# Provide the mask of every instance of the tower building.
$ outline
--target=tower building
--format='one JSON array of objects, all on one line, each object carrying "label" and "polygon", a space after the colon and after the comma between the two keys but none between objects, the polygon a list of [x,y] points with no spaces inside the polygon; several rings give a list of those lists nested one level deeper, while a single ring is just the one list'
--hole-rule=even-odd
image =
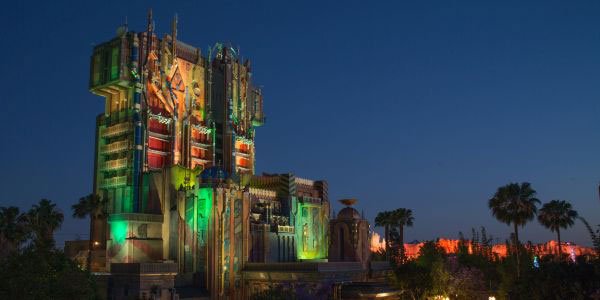
[{"label": "tower building", "polygon": [[[113,39],[94,47],[91,58],[89,89],[104,100],[105,110],[96,118],[96,139],[94,179],[94,192],[105,200],[107,217],[94,219],[92,226],[92,271],[111,272],[115,281],[108,286],[113,299],[125,298],[132,293],[141,297],[165,278],[164,282],[180,286],[192,286],[206,291],[211,298],[247,299],[251,290],[259,291],[264,287],[258,275],[289,263],[321,264],[327,261],[329,246],[329,222],[330,208],[327,182],[296,177],[292,173],[255,175],[255,131],[265,122],[262,91],[253,85],[251,62],[241,59],[240,49],[217,43],[204,52],[179,40],[175,16],[169,34],[157,35],[150,11],[145,31],[135,33],[122,26]],[[363,252],[356,266],[349,269],[344,278],[364,278],[369,264]],[[135,276],[136,287],[123,286]],[[352,263],[352,256],[341,256],[340,261]],[[366,240],[367,229],[360,235],[361,241]],[[323,276],[338,276],[337,272]],[[306,277],[318,281],[319,277]]]}]

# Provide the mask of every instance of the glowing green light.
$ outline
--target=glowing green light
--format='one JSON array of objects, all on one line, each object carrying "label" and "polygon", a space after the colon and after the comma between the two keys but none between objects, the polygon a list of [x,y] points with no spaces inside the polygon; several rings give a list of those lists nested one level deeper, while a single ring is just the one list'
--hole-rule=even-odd
[{"label": "glowing green light", "polygon": [[326,245],[324,238],[324,225],[320,216],[321,208],[304,204],[300,204],[299,207],[298,216],[299,216],[295,225],[297,256],[300,259],[321,259],[326,257],[325,249]]},{"label": "glowing green light", "polygon": [[119,244],[123,244],[127,236],[128,226],[128,225],[127,221],[113,221],[110,223],[111,229],[111,234],[113,242]]},{"label": "glowing green light", "polygon": [[[202,170],[198,169],[191,170],[177,165],[170,168],[171,181],[174,188],[179,190],[179,187],[187,184],[191,185],[195,185],[196,180],[197,176],[201,173]],[[186,177],[188,178],[189,182],[186,182]]]},{"label": "glowing green light", "polygon": [[199,217],[198,224],[198,230],[201,232],[206,232],[208,226],[208,222],[210,217],[210,213],[212,209],[213,199],[213,192],[212,188],[200,188],[198,198],[197,213],[198,219]]}]

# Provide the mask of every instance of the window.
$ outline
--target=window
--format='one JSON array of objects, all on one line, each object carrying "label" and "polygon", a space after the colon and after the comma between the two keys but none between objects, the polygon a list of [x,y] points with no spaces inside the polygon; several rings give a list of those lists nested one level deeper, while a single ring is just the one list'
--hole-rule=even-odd
[{"label": "window", "polygon": [[111,53],[111,72],[110,79],[113,80],[117,79],[119,75],[119,64],[120,66],[119,57],[119,50],[118,46],[112,48]]},{"label": "window", "polygon": [[148,226],[147,224],[141,224],[138,228],[138,237],[141,238],[147,238]]},{"label": "window", "polygon": [[93,66],[93,79],[92,83],[93,85],[97,85],[100,83],[101,63],[101,53],[99,52],[94,55]]}]

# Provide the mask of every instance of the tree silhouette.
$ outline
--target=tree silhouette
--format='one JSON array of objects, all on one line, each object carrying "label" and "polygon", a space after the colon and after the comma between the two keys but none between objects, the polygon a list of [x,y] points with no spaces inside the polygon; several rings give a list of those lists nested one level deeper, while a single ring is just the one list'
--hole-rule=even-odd
[{"label": "tree silhouette", "polygon": [[544,204],[540,210],[538,216],[538,221],[545,227],[557,233],[558,247],[558,252],[559,258],[562,258],[562,252],[560,230],[561,228],[566,229],[574,225],[575,220],[578,216],[578,213],[572,209],[572,205],[568,202],[563,200],[553,200]]},{"label": "tree silhouette", "polygon": [[517,277],[520,277],[520,246],[518,232],[519,226],[523,227],[527,222],[533,219],[537,212],[537,206],[540,202],[535,196],[536,192],[527,181],[520,184],[516,183],[510,183],[504,186],[498,188],[494,196],[489,200],[488,205],[491,210],[494,217],[501,222],[511,225],[512,223],[514,230],[514,238],[517,267]]}]

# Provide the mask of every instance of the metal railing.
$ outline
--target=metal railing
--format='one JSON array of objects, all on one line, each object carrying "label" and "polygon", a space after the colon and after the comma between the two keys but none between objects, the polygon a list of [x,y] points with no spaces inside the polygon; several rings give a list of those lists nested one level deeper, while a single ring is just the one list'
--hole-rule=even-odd
[{"label": "metal railing", "polygon": [[125,123],[121,123],[105,128],[101,136],[105,138],[120,135],[129,132],[131,129],[131,124],[128,122],[123,122]]},{"label": "metal railing", "polygon": [[168,274],[176,274],[178,270],[177,269],[177,263],[111,263],[111,272],[119,274],[159,274],[163,275]]},{"label": "metal railing", "polygon": [[125,140],[123,141],[119,141],[115,142],[102,146],[101,147],[101,153],[106,154],[115,153],[127,150],[129,149],[129,141]]},{"label": "metal railing", "polygon": [[115,176],[117,177],[113,177],[105,179],[104,179],[103,183],[103,187],[111,187],[122,186],[127,184],[127,176]]},{"label": "metal railing", "polygon": [[207,141],[192,138],[190,142],[191,145],[200,148],[207,149],[213,145],[211,144]]},{"label": "metal railing", "polygon": [[277,232],[286,233],[293,233],[295,232],[295,228],[292,226],[279,225],[275,225],[276,227]]},{"label": "metal railing", "polygon": [[126,158],[122,158],[120,159],[110,160],[105,162],[103,165],[103,170],[116,170],[126,168],[127,166],[128,159]]},{"label": "metal railing", "polygon": [[306,196],[303,196],[299,197],[299,199],[301,202],[308,203],[321,204],[322,201],[321,198],[312,197]]}]

